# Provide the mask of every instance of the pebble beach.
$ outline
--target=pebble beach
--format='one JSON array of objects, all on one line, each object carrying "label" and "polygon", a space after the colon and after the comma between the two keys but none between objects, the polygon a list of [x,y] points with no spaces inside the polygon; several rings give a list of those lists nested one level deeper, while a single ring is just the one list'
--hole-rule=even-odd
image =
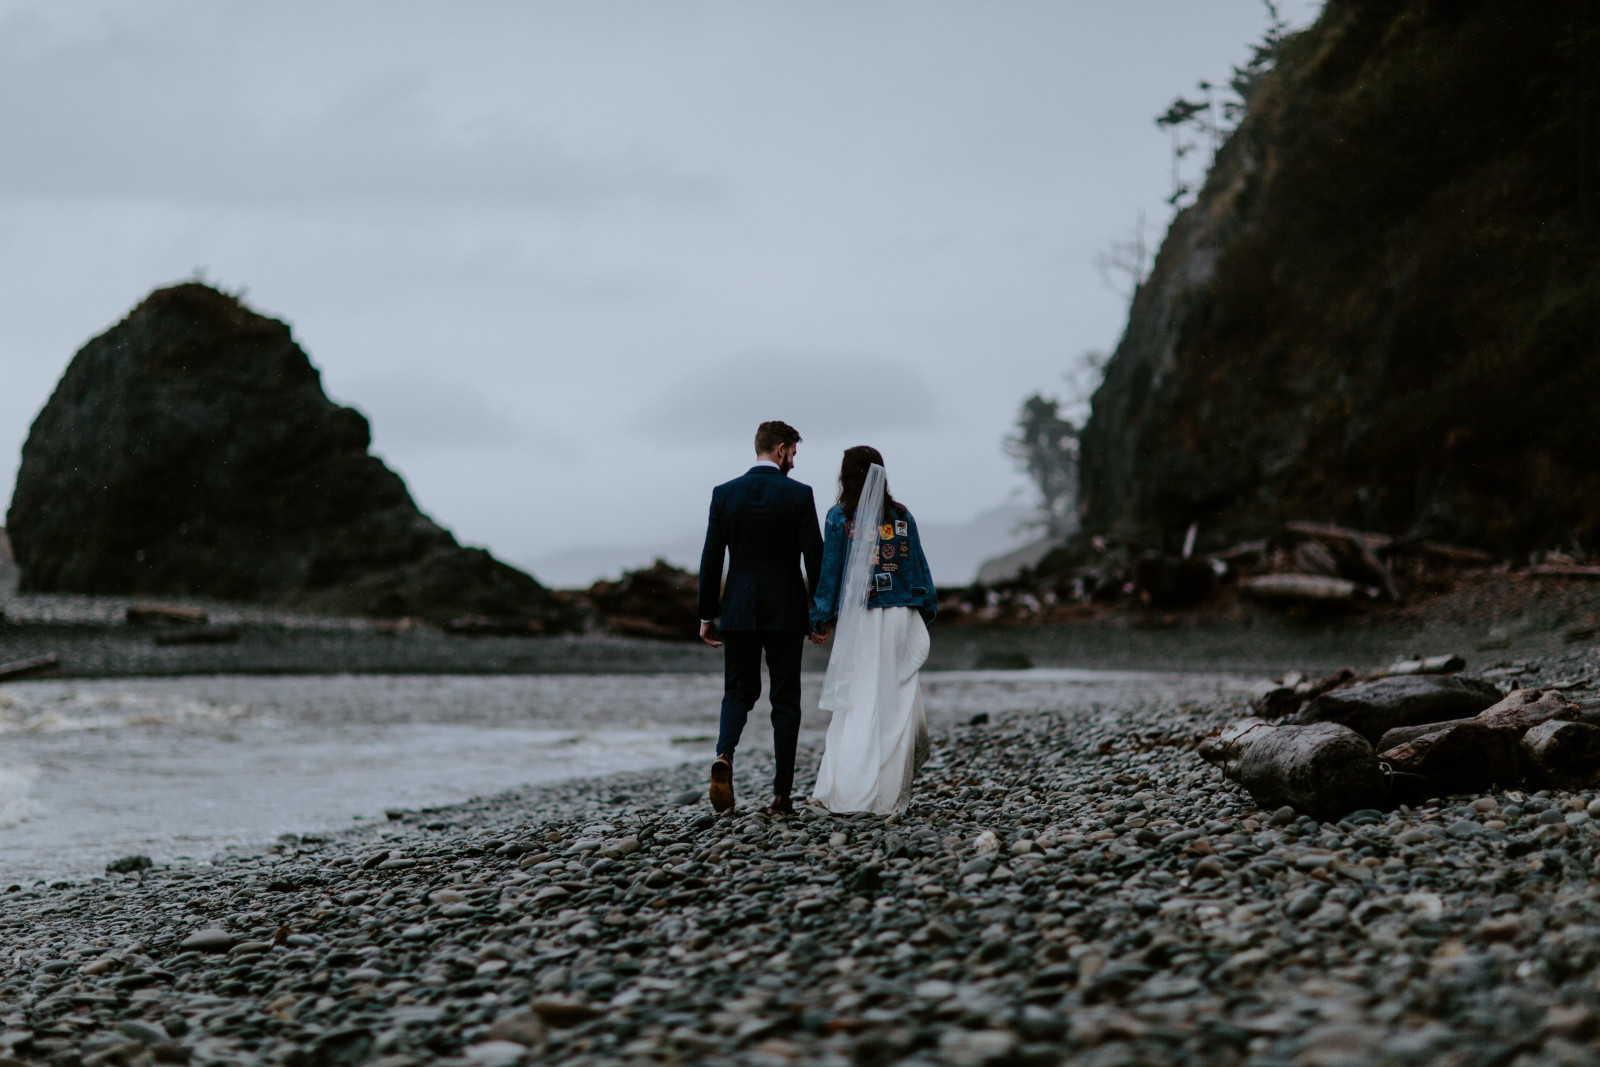
[{"label": "pebble beach", "polygon": [[[1287,811],[1263,811],[1194,753],[1198,740],[1244,711],[1242,696],[1220,692],[1211,700],[1139,699],[996,715],[939,726],[911,808],[899,817],[836,816],[812,808],[785,820],[758,812],[770,766],[759,753],[740,761],[740,807],[722,818],[709,811],[699,764],[528,789],[446,808],[391,812],[383,823],[324,837],[287,835],[265,852],[233,851],[205,864],[139,870],[12,890],[0,897],[7,956],[0,977],[0,1053],[25,1063],[544,1064],[1188,1064],[1592,1064],[1600,1012],[1600,885],[1594,877],[1600,802],[1593,792],[1493,792],[1320,824]],[[1595,670],[1592,654],[1542,666],[1581,687]],[[802,782],[819,756],[812,740],[801,754]]]}]

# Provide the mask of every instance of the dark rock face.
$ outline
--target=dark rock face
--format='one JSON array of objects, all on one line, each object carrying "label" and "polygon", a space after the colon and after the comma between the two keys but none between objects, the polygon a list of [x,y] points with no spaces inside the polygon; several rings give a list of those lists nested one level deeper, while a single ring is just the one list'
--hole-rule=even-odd
[{"label": "dark rock face", "polygon": [[1257,536],[1286,519],[1313,518],[1402,534],[1409,531],[1509,551],[1600,540],[1600,424],[1593,399],[1600,394],[1600,156],[1597,124],[1600,31],[1582,2],[1373,3],[1330,0],[1314,26],[1289,40],[1215,164],[1198,202],[1174,219],[1151,276],[1139,291],[1082,438],[1084,529],[1148,544],[1174,539],[1196,520],[1206,543]]},{"label": "dark rock face", "polygon": [[190,283],[156,291],[120,323],[78,352],[27,437],[7,524],[25,592],[187,595],[276,604],[326,612],[442,619],[465,613],[541,620],[551,630],[567,627],[571,612],[531,577],[457,541],[417,509],[401,479],[368,451],[370,429],[362,414],[328,400],[317,373],[283,322],[265,318],[211,287]]}]

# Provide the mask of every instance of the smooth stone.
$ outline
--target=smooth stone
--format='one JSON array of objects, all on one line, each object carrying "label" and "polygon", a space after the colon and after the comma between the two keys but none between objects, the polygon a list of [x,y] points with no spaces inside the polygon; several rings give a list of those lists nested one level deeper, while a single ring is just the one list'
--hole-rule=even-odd
[{"label": "smooth stone", "polygon": [[586,1002],[566,997],[540,997],[534,999],[529,1006],[532,1012],[537,1015],[542,1022],[558,1028],[564,1028],[578,1025],[603,1014],[599,1009]]},{"label": "smooth stone", "polygon": [[527,1046],[516,1042],[500,1040],[492,1040],[468,1046],[464,1055],[470,1062],[488,1067],[509,1067],[522,1061],[528,1050]]},{"label": "smooth stone", "polygon": [[1321,905],[1322,893],[1316,889],[1304,889],[1293,894],[1285,908],[1286,917],[1296,920],[1304,919],[1315,913]]},{"label": "smooth stone", "polygon": [[191,934],[180,943],[180,951],[225,952],[235,944],[235,937],[226,931],[218,928],[206,928]]}]

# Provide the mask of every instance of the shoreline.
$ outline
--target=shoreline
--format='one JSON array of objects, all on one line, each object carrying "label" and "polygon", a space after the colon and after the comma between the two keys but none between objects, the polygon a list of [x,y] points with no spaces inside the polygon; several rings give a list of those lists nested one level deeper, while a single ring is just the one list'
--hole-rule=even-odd
[{"label": "shoreline", "polygon": [[[324,838],[286,836],[269,851],[226,855],[212,867],[154,870],[54,889],[0,894],[0,922],[15,950],[0,976],[8,1013],[0,1044],[18,1058],[82,1064],[186,1056],[194,1063],[570,1064],[574,1067],[708,1060],[737,1064],[1056,1063],[1073,1056],[1114,1063],[1360,1062],[1579,1062],[1600,1021],[1600,885],[1594,878],[1600,806],[1593,792],[1448,798],[1406,811],[1323,824],[1261,810],[1192,752],[1196,739],[1242,711],[1241,698],[1220,696],[1208,702],[1147,700],[995,716],[988,724],[942,726],[906,814],[885,818],[807,813],[776,822],[745,808],[718,819],[704,803],[703,766],[585,779],[415,812]],[[741,760],[741,802],[756,801],[771,758]],[[1539,668],[1594,681],[1594,657],[1577,652]],[[800,781],[814,773],[816,743],[803,745]]]},{"label": "shoreline", "polygon": [[[158,644],[163,629],[119,624],[0,621],[0,665],[56,655],[60,666],[35,678],[175,677],[212,674],[279,675],[320,674],[593,674],[720,673],[722,652],[701,644],[595,634],[547,637],[459,636],[426,629],[391,631],[369,625],[300,627],[265,622],[230,624],[237,633],[224,643]],[[1287,670],[1330,671],[1352,665],[1373,665],[1420,654],[1456,652],[1472,666],[1558,654],[1572,647],[1569,628],[1560,623],[1528,626],[1507,637],[1485,641],[1483,624],[1398,621],[1309,622],[1277,618],[1218,621],[1186,620],[1172,626],[1146,627],[1136,619],[1121,618],[1045,627],[935,626],[927,671],[1051,668],[1269,673]],[[825,671],[828,652],[806,643],[803,669],[809,673]]]}]

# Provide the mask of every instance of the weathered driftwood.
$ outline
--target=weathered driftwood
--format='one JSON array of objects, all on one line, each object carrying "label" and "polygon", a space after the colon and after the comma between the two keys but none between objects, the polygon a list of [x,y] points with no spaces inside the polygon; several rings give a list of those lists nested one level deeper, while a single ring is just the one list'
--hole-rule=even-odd
[{"label": "weathered driftwood", "polygon": [[1600,579],[1600,566],[1565,564],[1541,564],[1527,567],[1522,573],[1529,576],[1540,577],[1559,577],[1593,579]]},{"label": "weathered driftwood", "polygon": [[1451,654],[1399,661],[1374,674],[1375,678],[1417,675],[1448,674],[1464,669],[1465,661],[1458,655]]},{"label": "weathered driftwood", "polygon": [[1266,552],[1268,545],[1267,540],[1256,540],[1241,543],[1209,553],[1207,559],[1228,563],[1249,556],[1258,556]]},{"label": "weathered driftwood", "polygon": [[1511,726],[1492,727],[1474,719],[1447,724],[1425,735],[1381,752],[1378,758],[1395,771],[1423,776],[1429,780],[1431,792],[1435,795],[1484,791],[1496,785],[1507,786],[1522,779],[1521,731]]},{"label": "weathered driftwood", "polygon": [[1281,720],[1297,713],[1306,702],[1349,682],[1356,677],[1355,672],[1347,668],[1315,681],[1304,680],[1297,674],[1285,678],[1281,684],[1263,683],[1254,689],[1249,699],[1250,707],[1265,719]]},{"label": "weathered driftwood", "polygon": [[1540,784],[1567,789],[1587,788],[1600,783],[1600,727],[1581,722],[1550,720],[1533,727],[1522,736],[1521,743],[1531,774]]},{"label": "weathered driftwood", "polygon": [[1480,550],[1430,541],[1423,541],[1415,547],[1422,553],[1457,563],[1483,565],[1492,565],[1498,561],[1494,555]]},{"label": "weathered driftwood", "polygon": [[58,669],[60,663],[59,658],[55,653],[42,656],[0,664],[0,680],[13,680]]},{"label": "weathered driftwood", "polygon": [[1335,820],[1357,809],[1384,806],[1389,788],[1370,743],[1349,728],[1335,723],[1321,723],[1305,726],[1277,726],[1253,717],[1233,724],[1201,745],[1200,756],[1221,768],[1225,776],[1242,784],[1259,806],[1270,809],[1286,805],[1320,820]]},{"label": "weathered driftwood", "polygon": [[1303,536],[1348,543],[1359,542],[1366,544],[1375,549],[1385,547],[1392,543],[1394,539],[1388,535],[1372,532],[1355,530],[1325,523],[1302,521],[1285,522],[1284,530]]},{"label": "weathered driftwood", "polygon": [[1296,722],[1301,725],[1319,722],[1336,722],[1349,726],[1369,741],[1376,742],[1388,731],[1397,727],[1442,722],[1470,717],[1500,701],[1502,695],[1493,684],[1485,681],[1448,676],[1409,676],[1386,678],[1331,691],[1316,698],[1304,708]]},{"label": "weathered driftwood", "polygon": [[1541,723],[1555,719],[1574,720],[1581,718],[1580,709],[1555,690],[1524,689],[1514,691],[1501,701],[1475,716],[1444,722],[1397,728],[1385,731],[1376,746],[1380,753],[1442,729],[1463,722],[1476,722],[1493,727],[1511,727],[1522,733]]},{"label": "weathered driftwood", "polygon": [[125,611],[126,621],[131,624],[158,623],[177,623],[193,625],[204,624],[208,621],[208,613],[203,609],[174,605],[154,603],[142,603],[128,606]]},{"label": "weathered driftwood", "polygon": [[1347,579],[1317,575],[1291,574],[1271,574],[1242,578],[1238,584],[1243,593],[1264,601],[1283,603],[1331,603],[1348,602],[1369,594],[1364,588]]}]

